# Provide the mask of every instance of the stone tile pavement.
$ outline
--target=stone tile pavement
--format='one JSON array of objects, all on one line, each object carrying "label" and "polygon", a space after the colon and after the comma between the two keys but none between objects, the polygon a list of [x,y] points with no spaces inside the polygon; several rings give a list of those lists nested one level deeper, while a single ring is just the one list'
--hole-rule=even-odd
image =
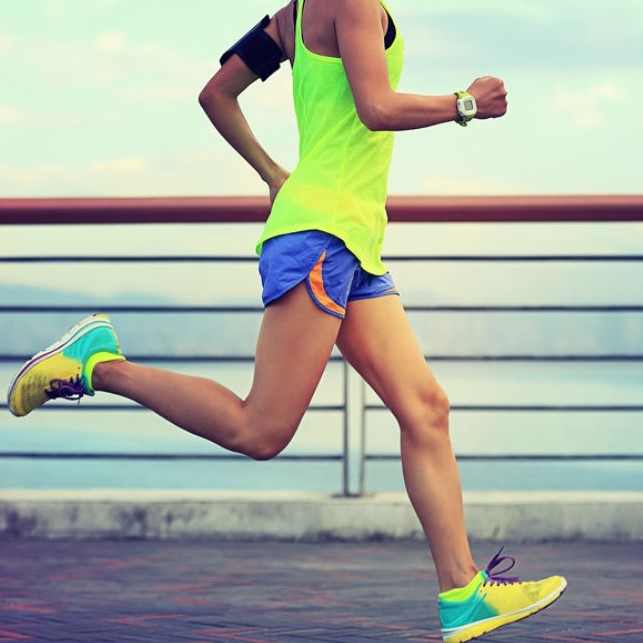
[{"label": "stone tile pavement", "polygon": [[[316,641],[343,642],[382,639],[392,641],[440,641],[435,600],[437,584],[423,544],[416,542],[310,543],[278,543],[113,541],[81,542],[0,540],[0,641],[135,641],[139,642],[222,641]],[[484,637],[485,642],[643,642],[643,544],[548,544],[508,546],[505,551],[518,557],[516,573],[528,579],[560,572],[568,577],[569,589],[557,603],[538,615]],[[498,549],[492,543],[475,544],[476,559],[483,566]]]}]

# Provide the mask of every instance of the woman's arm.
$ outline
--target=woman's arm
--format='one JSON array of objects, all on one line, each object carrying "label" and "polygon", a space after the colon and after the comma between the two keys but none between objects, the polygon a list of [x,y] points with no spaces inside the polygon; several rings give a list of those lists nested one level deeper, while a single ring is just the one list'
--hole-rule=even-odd
[{"label": "woman's arm", "polygon": [[[352,90],[358,114],[365,125],[371,130],[406,130],[422,128],[459,119],[455,95],[427,96],[394,92],[390,85],[381,28],[380,5],[372,0],[330,0],[336,5],[335,28],[338,46]],[[475,80],[468,89],[476,100],[478,107],[476,118],[492,118],[504,115],[507,107],[505,90],[502,80],[486,76]]]},{"label": "woman's arm", "polygon": [[[256,171],[269,188],[271,202],[290,173],[271,158],[256,138],[242,111],[238,101],[239,95],[255,82],[258,78],[237,55],[232,55],[208,82],[199,95],[199,102],[210,120],[223,137]],[[274,19],[266,30],[279,46],[278,33]]]}]

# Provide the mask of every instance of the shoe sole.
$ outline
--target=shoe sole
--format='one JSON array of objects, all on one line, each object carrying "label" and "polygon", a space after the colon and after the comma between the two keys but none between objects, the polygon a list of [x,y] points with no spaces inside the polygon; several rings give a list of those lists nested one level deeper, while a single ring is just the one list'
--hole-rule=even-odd
[{"label": "shoe sole", "polygon": [[564,578],[561,586],[554,592],[540,601],[522,610],[501,616],[490,618],[468,626],[467,627],[468,632],[454,632],[450,634],[443,634],[443,639],[444,643],[463,643],[483,636],[499,628],[512,623],[517,622],[542,611],[554,603],[565,591],[567,587],[567,582]]},{"label": "shoe sole", "polygon": [[17,415],[12,408],[10,403],[11,397],[19,381],[27,371],[41,362],[50,357],[65,350],[70,345],[77,340],[96,328],[105,327],[112,328],[111,322],[107,316],[99,314],[95,314],[85,318],[73,326],[56,342],[52,344],[25,362],[17,374],[13,379],[9,387],[7,398],[12,414]]}]

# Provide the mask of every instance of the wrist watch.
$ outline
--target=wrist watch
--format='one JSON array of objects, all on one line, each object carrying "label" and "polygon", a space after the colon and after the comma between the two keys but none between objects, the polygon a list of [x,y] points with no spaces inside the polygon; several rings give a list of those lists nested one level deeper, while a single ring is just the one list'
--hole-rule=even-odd
[{"label": "wrist watch", "polygon": [[459,91],[454,93],[457,98],[456,103],[457,110],[460,117],[456,122],[461,126],[466,127],[469,121],[473,119],[477,112],[477,105],[474,97],[466,91]]}]

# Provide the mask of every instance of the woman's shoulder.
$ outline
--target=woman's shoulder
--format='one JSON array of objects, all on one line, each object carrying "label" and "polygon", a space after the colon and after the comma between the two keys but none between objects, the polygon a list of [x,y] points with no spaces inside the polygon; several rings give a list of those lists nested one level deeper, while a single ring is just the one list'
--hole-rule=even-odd
[{"label": "woman's shoulder", "polygon": [[298,5],[297,0],[292,0],[276,12],[267,29],[267,31],[277,43],[288,58],[292,61],[294,57],[295,23],[295,13]]}]

